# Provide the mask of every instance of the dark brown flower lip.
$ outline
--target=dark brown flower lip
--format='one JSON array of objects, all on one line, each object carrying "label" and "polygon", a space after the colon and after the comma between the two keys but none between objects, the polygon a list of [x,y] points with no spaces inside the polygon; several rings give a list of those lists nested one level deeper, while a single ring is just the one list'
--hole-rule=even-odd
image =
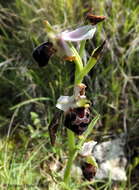
[{"label": "dark brown flower lip", "polygon": [[84,178],[90,181],[93,179],[96,174],[97,170],[96,166],[93,165],[89,163],[85,162],[83,162],[81,166],[81,167],[83,174]]},{"label": "dark brown flower lip", "polygon": [[75,110],[76,118],[72,123],[74,125],[80,125],[82,123],[89,123],[90,120],[89,115],[90,117],[90,112],[88,108],[80,107],[82,108],[78,108]]},{"label": "dark brown flower lip", "polygon": [[89,20],[92,25],[96,25],[97,23],[101,22],[107,18],[104,16],[98,16],[91,13],[87,13],[86,15],[86,19]]},{"label": "dark brown flower lip", "polygon": [[43,43],[34,49],[33,53],[32,54],[32,55],[34,59],[38,64],[40,67],[43,67],[47,65],[49,61],[49,60],[51,57],[56,51],[56,49],[54,48],[52,43],[50,42],[45,42]]},{"label": "dark brown flower lip", "polygon": [[76,135],[82,135],[86,130],[88,125],[87,124],[84,124],[80,125],[72,125],[68,127],[67,128],[74,132]]},{"label": "dark brown flower lip", "polygon": [[82,134],[87,128],[90,121],[90,112],[89,108],[81,107],[76,107],[78,108],[71,109],[66,113],[65,117],[65,121],[64,123],[65,127],[66,127],[74,132],[78,135],[82,135]]}]

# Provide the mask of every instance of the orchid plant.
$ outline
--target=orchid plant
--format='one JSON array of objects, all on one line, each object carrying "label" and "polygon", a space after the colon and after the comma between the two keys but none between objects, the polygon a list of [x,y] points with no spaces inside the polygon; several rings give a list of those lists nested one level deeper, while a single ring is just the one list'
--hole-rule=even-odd
[{"label": "orchid plant", "polygon": [[[68,142],[69,150],[69,156],[65,170],[64,175],[64,183],[69,184],[70,178],[71,169],[73,162],[78,154],[80,154],[84,161],[82,166],[83,174],[86,179],[90,180],[94,177],[97,168],[97,164],[95,160],[91,154],[91,150],[87,151],[86,140],[88,136],[92,131],[99,118],[98,113],[92,121],[91,117],[90,102],[87,98],[85,94],[86,86],[83,82],[84,78],[97,62],[97,61],[105,43],[103,41],[102,45],[95,49],[92,53],[86,64],[83,61],[83,55],[85,47],[86,40],[92,39],[96,31],[96,24],[105,19],[105,16],[96,16],[90,13],[86,14],[86,20],[90,21],[85,25],[81,26],[74,30],[68,30],[60,32],[56,30],[52,27],[48,21],[45,22],[47,34],[49,41],[44,43],[39,46],[34,50],[33,55],[34,59],[38,62],[39,66],[43,67],[48,64],[50,58],[55,54],[66,61],[67,60],[75,63],[75,75],[73,95],[71,96],[60,96],[57,101],[56,107],[64,112],[65,118],[64,125],[67,129]],[[50,136],[52,144],[55,142],[56,134],[57,128],[58,123],[55,118],[51,123],[49,127]],[[76,42],[80,44],[78,51],[72,43],[72,42]],[[75,136],[80,137],[82,134],[82,138],[79,138],[79,141],[77,145],[75,143]]]}]

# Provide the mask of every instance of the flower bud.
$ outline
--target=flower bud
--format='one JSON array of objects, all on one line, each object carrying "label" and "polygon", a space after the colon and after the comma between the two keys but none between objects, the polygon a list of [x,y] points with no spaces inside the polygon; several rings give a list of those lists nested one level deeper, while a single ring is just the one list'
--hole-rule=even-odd
[{"label": "flower bud", "polygon": [[102,41],[104,42],[97,48],[96,49],[93,54],[92,57],[96,59],[98,59],[99,58],[101,54],[103,49],[104,49],[104,44],[105,46],[106,41]]}]

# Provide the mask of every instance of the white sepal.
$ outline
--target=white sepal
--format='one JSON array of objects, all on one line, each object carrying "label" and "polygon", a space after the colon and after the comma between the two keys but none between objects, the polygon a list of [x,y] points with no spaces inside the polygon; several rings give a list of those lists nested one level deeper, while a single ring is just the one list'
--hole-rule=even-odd
[{"label": "white sepal", "polygon": [[75,105],[74,97],[72,96],[60,96],[58,100],[57,101],[56,107],[59,109],[64,111],[65,112],[69,110],[69,109],[74,107]]},{"label": "white sepal", "polygon": [[94,35],[96,30],[96,27],[91,25],[84,25],[86,26],[82,26],[72,31],[65,31],[59,34],[58,37],[59,38],[65,41],[77,42],[80,41],[89,39],[93,38]]}]

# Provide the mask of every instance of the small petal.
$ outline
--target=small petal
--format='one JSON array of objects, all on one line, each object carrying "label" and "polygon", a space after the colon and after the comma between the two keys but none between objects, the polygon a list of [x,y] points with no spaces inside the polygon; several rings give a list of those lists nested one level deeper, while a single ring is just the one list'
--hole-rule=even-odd
[{"label": "small petal", "polygon": [[66,61],[70,61],[71,62],[76,60],[76,57],[74,56],[66,56],[62,58]]},{"label": "small petal", "polygon": [[103,21],[106,17],[104,16],[100,16],[94,15],[91,13],[87,13],[86,17],[87,21],[88,19],[92,25],[96,25],[98,23]]},{"label": "small petal", "polygon": [[74,87],[74,94],[76,98],[81,97],[85,98],[86,96],[85,95],[85,91],[86,85],[82,83],[77,85]]},{"label": "small petal", "polygon": [[96,27],[95,27],[91,25],[85,25],[87,26],[83,26],[76,29],[72,31],[65,31],[60,34],[59,33],[59,38],[60,38],[65,41],[71,41],[75,42],[84,40],[91,39],[93,37],[96,30]]},{"label": "small petal", "polygon": [[74,97],[72,96],[60,96],[60,97],[57,101],[56,107],[59,109],[64,111],[65,112],[69,110],[69,109],[74,107],[75,103],[74,101]]}]

